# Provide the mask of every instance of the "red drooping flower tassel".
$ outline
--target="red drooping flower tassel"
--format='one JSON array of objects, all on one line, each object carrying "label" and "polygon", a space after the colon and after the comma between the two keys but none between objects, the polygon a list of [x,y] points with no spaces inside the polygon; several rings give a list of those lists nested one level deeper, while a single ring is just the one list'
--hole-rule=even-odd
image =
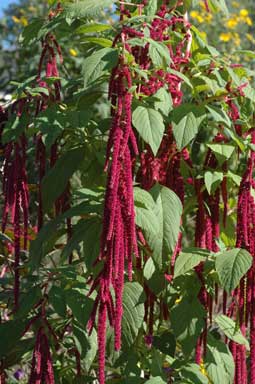
[{"label": "red drooping flower tassel", "polygon": [[[88,326],[91,331],[98,311],[98,337],[99,359],[99,376],[100,384],[105,383],[105,375],[104,371],[105,359],[106,325],[107,319],[114,329],[115,339],[115,349],[119,350],[121,346],[121,323],[123,311],[122,298],[124,285],[125,263],[127,267],[128,280],[132,280],[132,255],[138,256],[138,249],[136,237],[134,202],[133,193],[133,163],[138,152],[136,142],[131,123],[131,112],[132,94],[128,92],[132,85],[131,72],[121,56],[118,65],[113,71],[112,75],[109,94],[112,105],[111,113],[112,121],[107,149],[105,169],[108,171],[108,175],[105,198],[103,225],[101,237],[100,254],[98,259],[104,262],[103,269],[92,285],[91,291],[99,287],[98,293]],[[112,297],[111,288],[115,291],[115,304]],[[125,42],[126,34],[121,34],[121,40]]]},{"label": "red drooping flower tassel", "polygon": [[[27,250],[28,240],[28,234],[29,214],[28,210],[29,206],[29,197],[27,176],[26,169],[26,139],[23,134],[20,139],[15,143],[11,142],[7,144],[4,150],[3,183],[3,187],[4,203],[2,219],[2,231],[5,232],[8,220],[8,217],[13,229],[14,237],[14,311],[18,309],[19,302],[20,282],[20,275],[19,271],[20,265],[20,255],[21,249]],[[24,101],[22,99],[17,105],[18,108],[17,115],[19,119],[23,112]]]},{"label": "red drooping flower tassel", "polygon": [[42,327],[37,332],[36,342],[33,354],[31,371],[29,380],[29,384],[53,384],[55,383],[53,367],[48,339]]}]

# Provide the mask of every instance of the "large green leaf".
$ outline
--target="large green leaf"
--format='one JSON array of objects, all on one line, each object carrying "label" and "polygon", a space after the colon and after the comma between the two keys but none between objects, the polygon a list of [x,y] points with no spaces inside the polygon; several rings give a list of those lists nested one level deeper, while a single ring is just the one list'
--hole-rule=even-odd
[{"label": "large green leaf", "polygon": [[217,383],[226,384],[233,384],[235,368],[233,357],[227,346],[224,342],[215,339],[209,335],[208,339],[207,348],[207,352],[205,360],[205,365],[208,376],[210,380],[213,384],[219,384]]},{"label": "large green leaf", "polygon": [[224,176],[222,172],[215,171],[211,172],[212,171],[206,171],[204,177],[206,188],[209,194],[214,193],[222,181]]},{"label": "large green leaf", "polygon": [[176,342],[175,337],[173,333],[169,331],[166,331],[161,334],[161,335],[153,337],[153,346],[165,355],[174,357],[175,353],[176,346]]},{"label": "large green leaf", "polygon": [[25,329],[26,323],[24,319],[19,319],[17,320],[11,320],[0,324],[0,336],[1,340],[0,347],[0,358],[1,360],[6,358],[11,350],[13,349],[22,336]]},{"label": "large green leaf", "polygon": [[176,142],[179,149],[183,149],[185,147],[194,139],[198,132],[198,130],[201,124],[206,117],[206,114],[204,108],[189,104],[184,104],[174,109],[171,115],[171,119],[173,127],[173,131]]},{"label": "large green leaf", "polygon": [[74,318],[84,327],[87,323],[90,317],[91,312],[93,307],[93,300],[90,298],[86,297],[87,292],[80,292],[79,290],[73,289],[68,289],[66,290],[65,291],[65,299],[67,304],[70,308],[72,311]]},{"label": "large green leaf", "polygon": [[83,63],[83,69],[84,87],[86,88],[91,85],[102,76],[105,72],[110,70],[117,65],[118,59],[118,51],[115,49],[107,47],[109,48],[104,48],[99,50],[95,52],[91,55],[86,58]]},{"label": "large green leaf", "polygon": [[155,97],[160,101],[156,101],[155,104],[155,108],[161,112],[164,114],[162,115],[168,116],[169,112],[172,110],[173,106],[172,98],[170,93],[164,88],[160,88],[155,95]]},{"label": "large green leaf", "polygon": [[207,256],[208,258],[209,252],[206,250],[193,248],[189,250],[181,252],[178,256],[175,263],[174,272],[174,276],[175,278],[181,275],[183,275],[190,271],[195,267],[202,262],[206,261]]},{"label": "large green leaf", "polygon": [[162,186],[158,186],[157,192],[154,188],[154,197],[156,201],[156,205],[160,205],[163,218],[163,244],[168,252],[170,253],[174,251],[178,238],[180,230],[181,219],[182,211],[183,207],[181,202],[177,195],[170,189],[166,187]]},{"label": "large green leaf", "polygon": [[149,144],[155,156],[156,155],[162,140],[164,132],[164,124],[162,116],[159,112],[151,108],[147,108],[142,106],[138,106],[133,113],[133,124],[144,141]]},{"label": "large green leaf", "polygon": [[242,333],[240,329],[237,325],[232,319],[227,316],[222,314],[223,315],[218,315],[215,319],[215,321],[218,325],[222,331],[228,338],[228,339],[232,340],[237,343],[245,346],[248,351],[250,348],[249,343]]},{"label": "large green leaf", "polygon": [[149,55],[155,67],[165,67],[169,65],[171,61],[169,50],[167,46],[160,42],[158,42],[149,38],[145,40],[149,41]]},{"label": "large green leaf", "polygon": [[56,242],[62,235],[66,233],[66,229],[58,230],[59,225],[66,219],[74,217],[79,216],[91,214],[101,213],[102,207],[101,203],[97,204],[92,200],[92,203],[86,201],[73,207],[67,211],[62,214],[58,216],[53,220],[44,225],[35,240],[31,241],[29,257],[29,267],[33,270],[38,269],[43,257],[52,250]]},{"label": "large green leaf", "polygon": [[207,144],[208,147],[212,150],[216,157],[220,165],[230,158],[232,155],[236,147],[230,144],[226,144],[214,143],[212,144]]},{"label": "large green leaf", "polygon": [[78,170],[85,156],[85,152],[84,147],[78,147],[68,151],[62,156],[58,159],[55,165],[50,170],[43,179],[42,184],[42,193],[43,209],[46,213],[52,206],[57,199],[64,191],[68,184],[68,182],[74,173],[74,172]]},{"label": "large green leaf", "polygon": [[138,332],[142,325],[144,317],[144,305],[145,297],[143,288],[140,284],[136,282],[132,283],[129,282],[124,285],[123,300],[123,307],[124,311],[122,321],[122,338],[124,345],[128,346],[132,345],[135,339],[138,334]]},{"label": "large green leaf", "polygon": [[230,293],[237,287],[239,283],[241,278],[245,275],[250,268],[252,264],[252,257],[248,251],[241,249],[236,248],[231,250],[225,251],[221,253],[217,254],[215,264],[216,270],[219,276],[220,283],[222,287],[226,292]]},{"label": "large green leaf", "polygon": [[189,364],[185,366],[184,367],[181,371],[182,377],[187,380],[188,383],[197,384],[209,384],[208,378],[201,372],[201,367],[197,364]]},{"label": "large green leaf", "polygon": [[171,323],[175,336],[182,346],[185,354],[190,354],[194,350],[198,336],[200,335],[203,328],[205,324],[205,320],[206,313],[204,308],[201,304],[197,298],[191,300],[185,296],[178,305],[177,303],[171,310]]},{"label": "large green leaf", "polygon": [[96,0],[98,1],[90,0],[80,0],[80,1],[64,3],[64,7],[65,15],[69,18],[85,18],[90,19],[100,15],[100,12],[105,8],[109,6],[111,6],[114,1],[110,0]]},{"label": "large green leaf", "polygon": [[66,314],[66,304],[65,293],[63,289],[64,288],[58,287],[60,286],[53,285],[49,292],[49,301],[50,303],[53,307],[57,314],[58,314],[62,317],[65,318]]},{"label": "large green leaf", "polygon": [[73,322],[73,335],[75,342],[75,344],[81,356],[82,361],[86,368],[86,370],[89,370],[95,358],[97,350],[97,334],[95,330],[96,329],[93,329],[91,335],[89,336],[85,329],[85,327],[76,322]]}]

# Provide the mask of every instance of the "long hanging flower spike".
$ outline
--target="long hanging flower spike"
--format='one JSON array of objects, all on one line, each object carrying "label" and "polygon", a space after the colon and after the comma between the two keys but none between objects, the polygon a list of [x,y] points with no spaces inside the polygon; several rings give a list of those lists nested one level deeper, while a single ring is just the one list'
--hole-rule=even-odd
[{"label": "long hanging flower spike", "polygon": [[32,365],[29,381],[28,384],[43,384],[41,383],[50,384],[55,384],[54,375],[52,361],[48,339],[42,327],[37,332],[36,342],[33,354]]},{"label": "long hanging flower spike", "polygon": [[[121,346],[121,323],[123,311],[122,300],[124,284],[125,264],[127,264],[127,272],[129,280],[132,280],[132,255],[138,256],[138,249],[136,236],[134,202],[133,193],[133,177],[132,173],[133,163],[138,152],[135,136],[132,129],[131,120],[131,112],[132,94],[128,92],[132,85],[132,76],[128,66],[125,62],[125,57],[121,55],[117,67],[113,70],[110,82],[109,93],[112,107],[111,112],[112,121],[108,143],[105,168],[108,172],[105,200],[103,227],[101,237],[100,254],[98,259],[104,262],[103,269],[92,285],[91,291],[98,287],[98,293],[88,326],[91,331],[95,321],[96,314],[98,310],[98,338],[99,360],[99,384],[105,384],[105,351],[107,319],[114,329],[115,341],[115,349],[119,350]],[[126,49],[128,32],[124,27],[118,38]],[[115,301],[114,303],[111,291],[113,287],[115,294]]]}]

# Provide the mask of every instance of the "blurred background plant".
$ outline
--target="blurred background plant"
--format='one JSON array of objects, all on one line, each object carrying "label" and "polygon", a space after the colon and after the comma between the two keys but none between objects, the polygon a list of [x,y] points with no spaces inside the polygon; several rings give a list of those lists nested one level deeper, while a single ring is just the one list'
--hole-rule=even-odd
[{"label": "blurred background plant", "polygon": [[190,12],[190,17],[193,24],[203,31],[203,37],[212,45],[217,48],[220,52],[224,52],[228,56],[234,57],[237,62],[247,61],[251,64],[253,64],[255,58],[255,54],[246,51],[254,51],[255,45],[254,27],[255,21],[255,2],[250,0],[238,1],[233,1],[228,1],[227,4],[229,12],[224,16],[220,13],[208,13],[205,7],[204,2],[200,2],[196,10]]}]

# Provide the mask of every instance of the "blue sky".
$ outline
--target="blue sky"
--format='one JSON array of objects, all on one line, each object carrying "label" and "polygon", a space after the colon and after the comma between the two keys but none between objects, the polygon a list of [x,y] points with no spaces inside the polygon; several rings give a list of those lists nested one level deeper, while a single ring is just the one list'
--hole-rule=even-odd
[{"label": "blue sky", "polygon": [[2,13],[2,9],[6,7],[7,6],[12,2],[14,2],[14,0],[0,0],[0,16]]}]

